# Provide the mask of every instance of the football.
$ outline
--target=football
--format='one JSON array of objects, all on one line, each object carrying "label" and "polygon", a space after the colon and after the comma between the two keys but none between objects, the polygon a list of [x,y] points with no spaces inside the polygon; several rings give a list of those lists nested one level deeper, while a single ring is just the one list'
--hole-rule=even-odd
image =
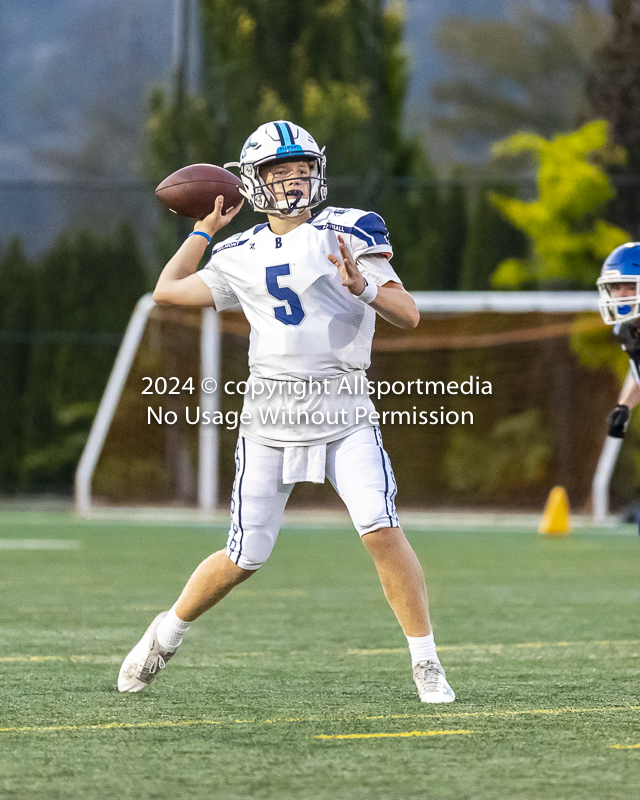
[{"label": "football", "polygon": [[202,220],[213,211],[216,197],[220,195],[224,197],[223,212],[227,212],[243,200],[239,190],[243,186],[240,178],[223,168],[209,164],[194,164],[178,170],[170,175],[158,185],[155,191],[156,197],[172,211],[181,216]]}]

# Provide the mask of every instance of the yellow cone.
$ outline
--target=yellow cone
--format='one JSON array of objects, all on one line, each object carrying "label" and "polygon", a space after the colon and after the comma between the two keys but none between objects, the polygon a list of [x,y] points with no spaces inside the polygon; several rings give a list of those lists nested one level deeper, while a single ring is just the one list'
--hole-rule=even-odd
[{"label": "yellow cone", "polygon": [[561,537],[569,534],[571,528],[570,523],[570,512],[569,503],[566,491],[563,486],[556,486],[551,491],[547,500],[541,522],[538,530],[540,534],[545,534],[550,537]]}]

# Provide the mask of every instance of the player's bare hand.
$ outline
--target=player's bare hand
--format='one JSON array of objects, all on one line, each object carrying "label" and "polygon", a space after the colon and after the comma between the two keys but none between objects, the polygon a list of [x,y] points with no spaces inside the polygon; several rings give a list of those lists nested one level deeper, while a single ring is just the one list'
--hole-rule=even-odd
[{"label": "player's bare hand", "polygon": [[239,212],[243,205],[244,199],[236,206],[229,209],[223,209],[224,197],[221,195],[216,198],[214,209],[209,215],[202,220],[197,221],[194,227],[194,231],[202,231],[213,237],[220,229],[228,224]]},{"label": "player's bare hand", "polygon": [[338,269],[342,278],[342,285],[346,287],[353,295],[357,296],[361,295],[365,288],[366,282],[342,237],[338,234],[339,247],[342,261],[331,254],[327,255],[330,262],[335,265]]}]

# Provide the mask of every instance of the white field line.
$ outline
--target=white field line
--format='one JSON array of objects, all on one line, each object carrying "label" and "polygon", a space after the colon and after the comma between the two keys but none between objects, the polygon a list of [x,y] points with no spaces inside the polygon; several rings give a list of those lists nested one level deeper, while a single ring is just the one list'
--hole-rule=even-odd
[{"label": "white field line", "polygon": [[[435,511],[418,511],[399,508],[399,514],[403,527],[410,531],[437,531],[455,529],[462,531],[473,531],[479,529],[504,529],[516,528],[537,530],[542,513],[518,513],[480,510],[466,511],[455,509]],[[189,526],[202,527],[228,528],[230,514],[226,508],[209,513],[193,508],[125,507],[104,508],[94,507],[91,512],[91,522],[99,523],[125,522],[142,526],[147,525]],[[344,528],[352,529],[352,523],[346,511],[318,508],[285,510],[282,525],[283,529],[315,530],[319,529]],[[65,521],[56,521],[56,511],[48,514],[33,512],[21,513],[15,512],[3,519],[13,524],[26,523],[77,525],[79,521],[67,513],[57,512],[57,516],[63,516]],[[591,515],[572,513],[571,520],[574,531],[587,531],[595,527]],[[606,531],[611,534],[630,535],[634,533],[634,525],[619,523],[614,519],[615,525]]]},{"label": "white field line", "polygon": [[77,540],[55,539],[0,539],[0,549],[9,550],[74,550],[81,548],[81,542]]},{"label": "white field line", "polygon": [[[517,528],[537,530],[542,513],[518,512],[479,509],[471,510],[448,508],[418,510],[399,507],[399,515],[404,529],[414,531],[447,531],[451,529],[465,530]],[[142,507],[93,507],[91,513],[91,520],[94,524],[122,522],[143,525],[155,525],[209,527],[228,529],[229,509],[222,507],[211,513],[195,508]],[[71,513],[73,506],[69,502],[11,501],[0,500],[0,521],[6,524],[72,528],[86,524]],[[352,523],[346,511],[316,507],[285,510],[282,528],[308,530],[325,529],[335,527],[352,529]],[[586,532],[595,528],[600,533],[627,536],[637,534],[637,525],[618,522],[615,518],[609,518],[605,527],[595,526],[591,514],[572,513],[571,520],[573,531]]]}]

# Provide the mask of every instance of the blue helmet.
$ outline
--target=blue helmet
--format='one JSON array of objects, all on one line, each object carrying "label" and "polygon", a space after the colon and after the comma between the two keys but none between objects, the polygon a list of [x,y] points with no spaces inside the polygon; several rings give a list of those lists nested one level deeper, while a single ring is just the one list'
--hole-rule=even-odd
[{"label": "blue helmet", "polygon": [[[616,248],[607,258],[602,268],[600,276],[597,281],[597,287],[599,294],[598,306],[604,322],[611,325],[635,319],[640,317],[640,242],[630,242]],[[620,304],[624,297],[624,304]]]}]

